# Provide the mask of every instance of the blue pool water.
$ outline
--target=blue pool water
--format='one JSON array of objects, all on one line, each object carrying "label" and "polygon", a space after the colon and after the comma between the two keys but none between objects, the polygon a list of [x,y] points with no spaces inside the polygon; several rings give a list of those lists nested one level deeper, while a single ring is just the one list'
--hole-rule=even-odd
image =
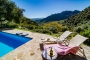
[{"label": "blue pool water", "polygon": [[0,32],[0,57],[1,57],[11,51],[23,44],[31,40],[33,38],[30,38],[19,36],[16,35],[3,32]]}]

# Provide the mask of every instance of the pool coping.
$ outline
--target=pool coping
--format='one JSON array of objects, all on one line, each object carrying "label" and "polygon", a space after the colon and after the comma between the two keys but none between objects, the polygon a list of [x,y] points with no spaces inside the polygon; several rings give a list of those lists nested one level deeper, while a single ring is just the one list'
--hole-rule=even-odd
[{"label": "pool coping", "polygon": [[[26,37],[34,38],[33,39],[20,46],[12,51],[8,53],[2,57],[0,59],[3,60],[34,60],[32,59],[42,60],[42,56],[41,53],[42,53],[39,46],[39,43],[41,43],[40,37],[41,38],[39,35],[41,35],[41,36],[46,34],[34,33],[28,31],[24,31],[22,32],[27,32],[30,34]],[[15,31],[23,31],[21,30],[13,29],[15,30],[6,30],[3,32],[9,32],[7,33],[15,34]],[[48,36],[48,35],[47,34],[47,36]],[[38,53],[37,54],[37,52],[38,52]]]}]

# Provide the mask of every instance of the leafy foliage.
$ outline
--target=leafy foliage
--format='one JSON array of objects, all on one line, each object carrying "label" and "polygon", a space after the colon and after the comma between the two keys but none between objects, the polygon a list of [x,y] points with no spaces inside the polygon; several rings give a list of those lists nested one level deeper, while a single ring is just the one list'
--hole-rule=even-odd
[{"label": "leafy foliage", "polygon": [[85,30],[81,27],[77,27],[75,31],[79,33]]},{"label": "leafy foliage", "polygon": [[44,29],[35,29],[32,31],[37,32],[46,34],[50,34],[51,36],[52,32],[51,31]]},{"label": "leafy foliage", "polygon": [[[29,29],[33,29],[37,26],[39,25],[37,23],[33,21],[28,18],[26,18],[23,14],[23,13],[25,10],[18,7],[17,8],[17,4],[16,6],[15,3],[13,1],[9,0],[0,0],[0,23],[3,17],[4,21],[2,23],[6,21],[8,21],[8,23],[4,23],[3,26],[4,27],[9,28],[7,27],[11,28],[9,27],[13,28],[11,27],[15,28],[16,26],[19,27],[17,26],[21,27],[19,26]],[[1,27],[2,27],[2,26],[1,25]]]},{"label": "leafy foliage", "polygon": [[83,35],[89,38],[86,42],[85,40],[85,44],[89,45],[90,47],[90,29],[86,30],[85,33],[84,31],[82,35]]},{"label": "leafy foliage", "polygon": [[23,14],[24,9],[21,9],[15,5],[15,3],[10,0],[0,0],[0,18],[4,18],[9,21],[12,21],[12,19],[17,23],[19,23],[19,19]]},{"label": "leafy foliage", "polygon": [[53,33],[57,33],[61,31],[62,29],[62,25],[61,25],[57,22],[50,22],[52,23],[47,23],[44,25],[44,29],[51,31]]},{"label": "leafy foliage", "polygon": [[62,28],[62,32],[66,31],[67,29],[68,31],[68,27],[67,26],[63,26]]}]

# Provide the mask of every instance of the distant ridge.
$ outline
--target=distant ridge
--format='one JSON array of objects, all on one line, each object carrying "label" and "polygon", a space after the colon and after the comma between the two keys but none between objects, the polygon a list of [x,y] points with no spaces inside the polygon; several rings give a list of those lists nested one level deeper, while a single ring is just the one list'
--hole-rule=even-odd
[{"label": "distant ridge", "polygon": [[42,18],[30,18],[31,20],[35,20],[33,21],[44,19]]},{"label": "distant ridge", "polygon": [[40,20],[39,21],[40,23],[44,23],[48,22],[57,21],[69,18],[71,16],[79,13],[81,11],[75,10],[73,11],[63,11],[60,13],[53,14],[47,17]]}]

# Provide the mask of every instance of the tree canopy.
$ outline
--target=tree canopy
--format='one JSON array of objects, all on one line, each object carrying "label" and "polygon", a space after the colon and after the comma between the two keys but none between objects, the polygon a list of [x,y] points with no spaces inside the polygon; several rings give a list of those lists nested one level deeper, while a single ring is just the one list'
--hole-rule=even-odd
[{"label": "tree canopy", "polygon": [[23,12],[26,10],[20,8],[16,6],[14,2],[10,0],[0,0],[0,18],[5,18],[5,20],[12,21],[13,20],[17,23],[19,23],[20,16],[21,18],[23,16]]},{"label": "tree canopy", "polygon": [[[12,26],[11,22],[12,22],[19,25],[37,25],[37,23],[33,21],[30,21],[32,20],[28,18],[23,15],[23,13],[25,10],[21,8],[20,8],[15,4],[16,3],[10,0],[0,0],[0,20],[2,20],[2,18],[6,21],[8,21]],[[8,25],[9,25],[9,24],[8,23]]]}]

